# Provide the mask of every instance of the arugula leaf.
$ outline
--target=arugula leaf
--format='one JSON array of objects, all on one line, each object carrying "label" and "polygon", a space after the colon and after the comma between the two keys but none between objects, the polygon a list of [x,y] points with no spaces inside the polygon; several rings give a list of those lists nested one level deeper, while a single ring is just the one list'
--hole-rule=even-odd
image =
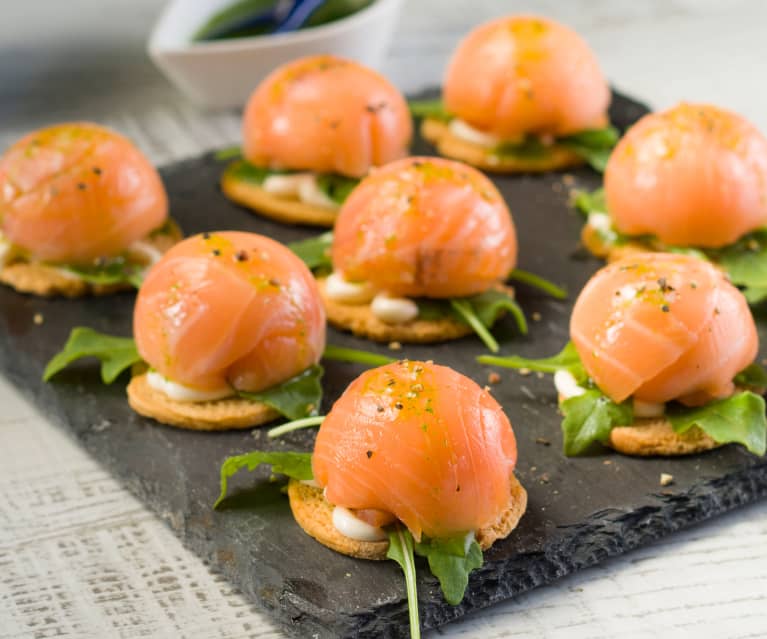
[{"label": "arugula leaf", "polygon": [[584,214],[587,218],[590,213],[608,213],[604,188],[599,188],[591,192],[587,191],[576,191],[575,194],[574,204],[577,210]]},{"label": "arugula leaf", "polygon": [[350,194],[356,187],[359,183],[359,179],[344,176],[336,174],[317,174],[317,187],[329,198],[341,206]]},{"label": "arugula leaf", "polygon": [[569,340],[561,352],[549,358],[529,359],[517,356],[507,356],[503,357],[486,355],[477,356],[477,362],[515,369],[526,369],[539,372],[553,374],[561,370],[569,372],[579,384],[585,382],[588,376],[573,343]]},{"label": "arugula leaf", "polygon": [[57,265],[58,267],[68,271],[90,284],[103,285],[129,284],[137,289],[141,286],[146,267],[129,261],[123,256],[102,262],[101,264],[86,265]]},{"label": "arugula leaf", "polygon": [[767,288],[749,287],[742,291],[746,299],[750,305],[753,305],[761,302],[767,299]]},{"label": "arugula leaf", "polygon": [[614,426],[623,425],[629,425],[633,423],[633,407],[630,401],[618,405],[597,389],[591,389],[580,395],[565,400],[560,404],[564,417],[562,424],[564,454],[568,456],[574,456],[586,452],[594,442],[606,443],[609,438],[609,434]]},{"label": "arugula leaf", "polygon": [[412,115],[417,118],[428,118],[438,120],[442,122],[448,122],[454,117],[448,113],[442,100],[438,98],[439,99],[415,100],[408,101],[409,108]]},{"label": "arugula leaf", "polygon": [[71,332],[69,337],[62,350],[51,359],[47,365],[43,374],[43,381],[48,381],[56,374],[78,359],[89,357],[95,357],[101,361],[101,376],[104,384],[110,384],[125,370],[142,360],[136,348],[135,341],[131,338],[116,337],[103,334],[86,327],[76,327]]},{"label": "arugula leaf", "polygon": [[458,319],[469,325],[490,351],[494,353],[498,351],[500,347],[496,340],[477,315],[470,302],[465,299],[450,299],[450,304]]},{"label": "arugula leaf", "polygon": [[712,402],[702,407],[690,408],[677,405],[669,406],[667,414],[675,432],[682,434],[694,426],[698,427],[719,443],[738,443],[754,454],[761,456],[767,451],[767,421],[764,398],[749,391],[744,391],[725,399]]},{"label": "arugula leaf", "polygon": [[767,289],[767,229],[761,229],[745,236],[736,242],[719,250],[712,250],[708,252],[711,258],[719,264],[727,273],[734,285],[750,288]]},{"label": "arugula leaf", "polygon": [[452,605],[458,605],[463,599],[468,582],[469,575],[473,570],[481,567],[483,563],[483,556],[481,548],[474,538],[469,542],[464,534],[458,537],[446,539],[425,539],[415,544],[415,552],[420,556],[427,557],[431,573],[438,578],[445,600]]},{"label": "arugula leaf", "polygon": [[402,569],[405,577],[409,613],[410,631],[411,639],[420,639],[420,627],[417,592],[416,573],[414,553],[414,541],[410,532],[399,524],[397,524],[388,530],[389,546],[387,553],[387,558],[396,561]]},{"label": "arugula leaf", "polygon": [[521,334],[526,335],[528,330],[527,323],[524,314],[511,293],[505,290],[490,289],[482,293],[466,298],[459,298],[469,303],[480,322],[487,328],[491,328],[503,313],[507,311],[513,316]]},{"label": "arugula leaf", "polygon": [[365,351],[327,344],[322,357],[327,360],[358,363],[373,366],[382,366],[396,361],[395,359],[382,355]]},{"label": "arugula leaf", "polygon": [[324,420],[326,416],[312,416],[305,418],[294,420],[288,422],[272,428],[267,431],[267,437],[271,439],[279,437],[290,432],[315,426],[320,426]]},{"label": "arugula leaf", "polygon": [[258,392],[238,391],[238,395],[243,398],[264,403],[270,406],[289,419],[295,420],[312,415],[316,415],[322,398],[322,387],[320,381],[324,372],[321,366],[314,365],[292,378],[274,387]]},{"label": "arugula leaf", "polygon": [[235,159],[242,158],[242,148],[238,145],[220,149],[214,153],[214,159],[217,161],[225,161]]},{"label": "arugula leaf", "polygon": [[763,389],[767,388],[767,372],[759,363],[754,362],[735,376],[734,381],[737,386],[741,387],[745,387],[751,390],[758,389]]},{"label": "arugula leaf", "polygon": [[447,317],[455,316],[450,304],[450,300],[423,298],[419,298],[415,300],[418,307],[418,319],[427,320],[438,320]]},{"label": "arugula leaf", "polygon": [[543,143],[539,136],[531,135],[527,135],[520,141],[509,141],[503,142],[494,147],[491,151],[493,155],[501,157],[507,156],[534,159],[546,157],[550,152],[550,147]]},{"label": "arugula leaf", "polygon": [[558,286],[542,277],[530,272],[515,268],[509,275],[507,279],[518,281],[538,289],[556,299],[567,299],[567,291],[563,288]]},{"label": "arugula leaf", "polygon": [[453,298],[445,300],[427,299],[418,299],[419,319],[434,320],[450,316],[469,325],[492,352],[499,351],[499,345],[489,330],[504,312],[509,311],[516,321],[519,331],[523,334],[527,334],[527,323],[523,312],[511,294],[503,290],[490,289],[478,295],[460,298]]},{"label": "arugula leaf", "polygon": [[332,263],[330,255],[333,239],[333,232],[329,231],[318,236],[308,238],[308,239],[291,243],[287,245],[307,266],[310,270],[323,269],[332,269]]},{"label": "arugula leaf", "polygon": [[295,480],[308,480],[313,479],[312,462],[312,453],[293,452],[253,451],[248,453],[227,458],[222,465],[220,471],[220,494],[213,506],[215,510],[227,495],[228,480],[241,469],[246,467],[251,472],[262,464],[268,464],[272,466],[272,472],[285,475]]},{"label": "arugula leaf", "polygon": [[587,130],[557,139],[557,143],[567,148],[587,161],[592,168],[601,173],[605,170],[609,157],[620,136],[618,130],[611,126],[601,129]]},{"label": "arugula leaf", "polygon": [[243,159],[233,161],[225,168],[225,174],[230,177],[240,180],[251,182],[260,185],[269,177],[273,175],[284,175],[290,173],[289,171],[268,168],[254,165]]}]

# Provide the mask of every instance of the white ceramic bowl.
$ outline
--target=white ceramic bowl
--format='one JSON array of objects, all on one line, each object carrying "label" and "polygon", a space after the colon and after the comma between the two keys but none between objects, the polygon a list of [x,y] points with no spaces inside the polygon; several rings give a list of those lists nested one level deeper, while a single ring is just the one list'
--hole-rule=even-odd
[{"label": "white ceramic bowl", "polygon": [[200,106],[212,109],[243,106],[258,83],[277,66],[306,55],[327,53],[353,59],[373,68],[380,69],[393,34],[403,0],[379,0],[346,18],[320,26],[288,33],[218,41],[192,43],[192,35],[216,12],[232,4],[234,0],[171,0],[154,27],[148,45],[148,52],[154,62],[179,89]]}]

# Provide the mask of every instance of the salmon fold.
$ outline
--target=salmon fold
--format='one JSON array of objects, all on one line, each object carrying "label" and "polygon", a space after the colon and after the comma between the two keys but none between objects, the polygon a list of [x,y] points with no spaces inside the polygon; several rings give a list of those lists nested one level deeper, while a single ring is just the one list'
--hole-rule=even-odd
[{"label": "salmon fold", "polygon": [[164,223],[168,213],[168,199],[158,172],[135,146],[126,138],[106,128],[85,122],[55,125],[29,134],[10,147],[0,159],[0,229],[10,243],[29,254],[34,260],[73,264],[87,264],[99,258],[115,257]]},{"label": "salmon fold", "polygon": [[227,389],[256,392],[275,386],[300,373],[319,361],[325,346],[325,315],[315,281],[303,262],[284,246],[266,237],[251,233],[229,231],[197,235],[176,245],[150,270],[138,294],[134,314],[134,333],[139,353],[149,365],[171,381],[202,391]]},{"label": "salmon fold", "polygon": [[450,61],[443,83],[443,95],[446,108],[452,114],[474,127],[503,139],[514,139],[529,134],[563,136],[585,130],[602,128],[608,124],[607,110],[611,97],[608,85],[600,69],[598,61],[586,42],[573,30],[552,20],[537,16],[520,15],[499,18],[477,27],[460,43]]},{"label": "salmon fold", "polygon": [[428,157],[412,157],[392,163],[375,171],[358,185],[343,205],[336,223],[332,251],[333,268],[348,280],[370,282],[376,289],[399,296],[446,298],[477,294],[506,279],[517,262],[517,240],[513,219],[501,195],[489,179],[475,169],[457,161]]},{"label": "salmon fold", "polygon": [[648,403],[664,403],[676,399],[687,405],[702,405],[714,399],[727,397],[734,392],[733,378],[754,361],[758,351],[758,336],[753,318],[743,294],[711,263],[686,255],[658,253],[639,253],[609,264],[596,273],[580,293],[572,313],[570,327],[571,337],[587,372],[601,390],[617,403],[631,397]]},{"label": "salmon fold", "polygon": [[412,122],[406,101],[399,91],[378,73],[353,61],[327,55],[302,58],[278,68],[259,85],[248,101],[243,120],[244,156],[252,164],[278,169],[305,170],[356,177],[364,176],[372,168],[405,156],[412,137]]},{"label": "salmon fold", "polygon": [[376,511],[392,515],[405,524],[415,537],[443,538],[473,532],[495,522],[510,506],[511,478],[517,457],[517,446],[511,424],[498,403],[472,380],[449,368],[427,362],[401,361],[363,373],[352,383],[334,405],[319,430],[313,456],[314,478],[325,490],[325,497],[331,504],[361,511]]}]

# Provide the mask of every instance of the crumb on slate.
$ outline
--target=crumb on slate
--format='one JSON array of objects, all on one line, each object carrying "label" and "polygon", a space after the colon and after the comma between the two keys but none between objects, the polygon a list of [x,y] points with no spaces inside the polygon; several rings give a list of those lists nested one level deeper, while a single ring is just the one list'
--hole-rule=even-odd
[{"label": "crumb on slate", "polygon": [[539,477],[540,481],[542,484],[546,484],[550,483],[550,477],[549,473],[544,473]]},{"label": "crumb on slate", "polygon": [[537,322],[540,321],[541,321],[542,317],[541,313],[536,311],[531,314],[532,319]]},{"label": "crumb on slate", "polygon": [[610,460],[604,460],[603,463],[605,465],[611,465],[613,462]]},{"label": "crumb on slate", "polygon": [[551,444],[550,440],[547,439],[543,437],[538,437],[535,439],[535,443],[545,446],[550,446]]},{"label": "crumb on slate", "polygon": [[562,178],[562,182],[567,186],[573,186],[575,183],[575,179],[573,175],[571,174],[564,174]]},{"label": "crumb on slate", "polygon": [[501,381],[501,377],[499,373],[493,371],[488,374],[488,383],[491,384],[497,384]]},{"label": "crumb on slate", "polygon": [[393,341],[389,343],[388,348],[391,350],[395,350],[395,351],[403,349],[402,348],[402,344],[397,341]]},{"label": "crumb on slate", "polygon": [[659,482],[661,486],[667,486],[673,483],[674,479],[673,475],[666,473],[661,473]]},{"label": "crumb on slate", "polygon": [[531,370],[528,368],[522,368],[518,369],[519,374],[523,376],[527,376],[531,374]]},{"label": "crumb on slate", "polygon": [[35,313],[33,317],[33,323],[36,325],[42,325],[44,321],[44,316],[40,313]]}]

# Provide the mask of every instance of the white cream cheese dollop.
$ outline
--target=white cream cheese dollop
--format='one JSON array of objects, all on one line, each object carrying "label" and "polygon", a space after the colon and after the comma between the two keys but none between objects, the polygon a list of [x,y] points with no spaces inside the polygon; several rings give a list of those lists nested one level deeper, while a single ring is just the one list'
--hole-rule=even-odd
[{"label": "white cream cheese dollop", "polygon": [[328,277],[325,283],[325,289],[327,294],[331,299],[340,303],[349,304],[365,304],[371,301],[375,295],[375,291],[369,282],[350,282],[343,277],[340,273],[332,272]]},{"label": "white cream cheese dollop", "polygon": [[333,508],[332,520],[334,526],[342,535],[358,541],[368,542],[383,541],[388,538],[387,534],[382,528],[371,525],[358,518],[349,510],[339,506]]},{"label": "white cream cheese dollop", "polygon": [[479,145],[484,147],[491,148],[498,146],[503,140],[493,135],[475,128],[459,118],[453,118],[448,125],[449,130],[454,136],[471,143]]},{"label": "white cream cheese dollop", "polygon": [[371,310],[376,317],[382,321],[389,324],[401,324],[406,323],[416,318],[419,312],[417,304],[412,300],[407,298],[391,297],[385,293],[378,293],[372,301],[371,306]]},{"label": "white cream cheese dollop", "polygon": [[163,252],[159,250],[150,243],[143,240],[138,240],[129,246],[128,251],[132,253],[137,254],[143,257],[147,260],[147,267],[154,265],[157,262],[163,257]]},{"label": "white cream cheese dollop", "polygon": [[295,173],[291,174],[269,176],[262,182],[262,187],[266,192],[283,197],[293,197],[304,203],[323,208],[338,209],[339,205],[329,197],[319,188],[316,175],[312,173]]},{"label": "white cream cheese dollop", "polygon": [[559,370],[554,375],[554,384],[559,395],[565,400],[582,395],[587,391],[578,384],[574,376],[569,371]]},{"label": "white cream cheese dollop", "polygon": [[609,214],[602,212],[592,212],[588,215],[588,219],[587,221],[590,226],[598,231],[605,233],[613,231],[612,220]]},{"label": "white cream cheese dollop", "polygon": [[163,393],[173,400],[183,402],[199,402],[212,401],[231,396],[234,394],[231,388],[223,388],[218,390],[208,391],[200,391],[169,380],[156,371],[149,371],[147,374],[147,382],[154,389]]}]

